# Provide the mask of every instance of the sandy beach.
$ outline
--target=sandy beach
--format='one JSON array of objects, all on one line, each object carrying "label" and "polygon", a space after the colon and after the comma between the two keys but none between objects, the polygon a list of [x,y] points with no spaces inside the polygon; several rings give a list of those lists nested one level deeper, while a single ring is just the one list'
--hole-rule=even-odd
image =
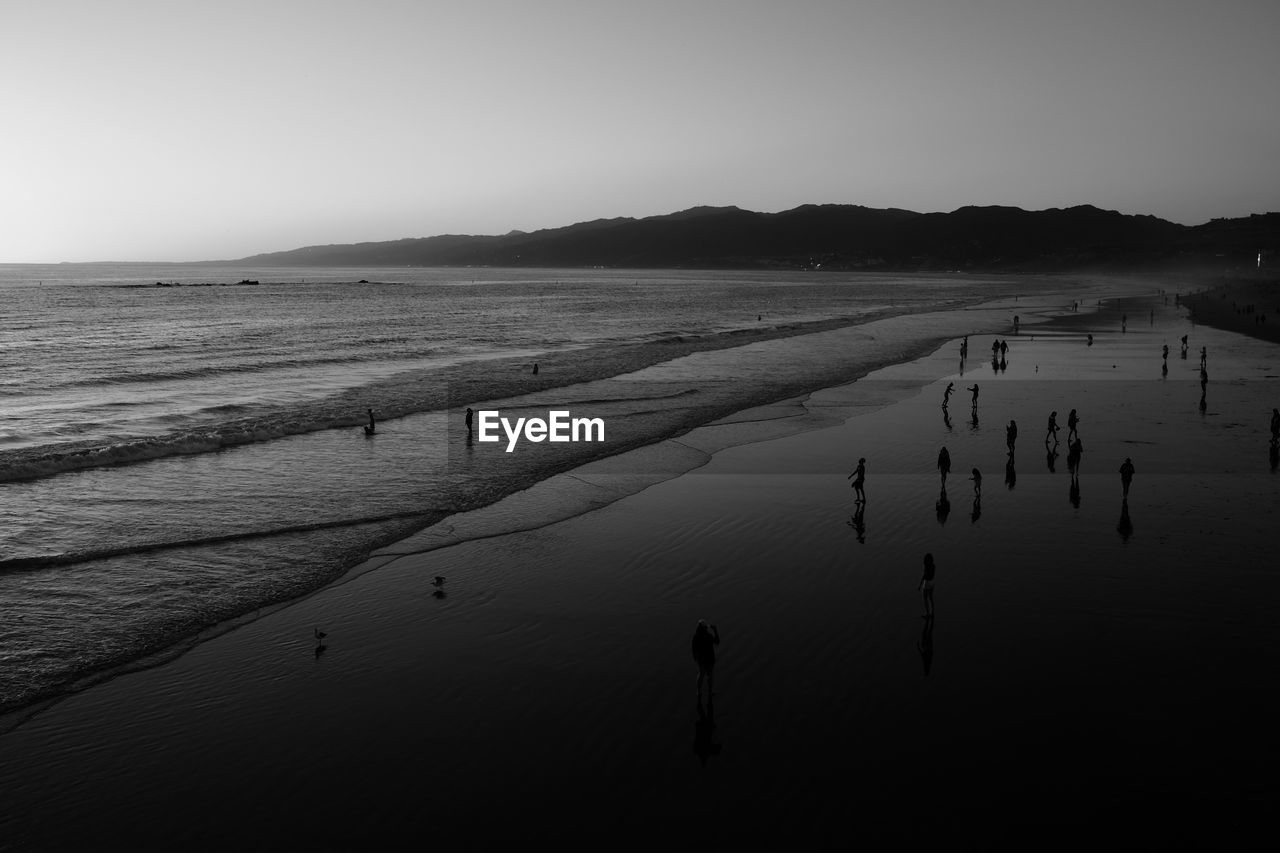
[{"label": "sandy beach", "polygon": [[[1048,305],[1001,305],[955,322],[988,329],[1019,312],[1021,330],[1003,329],[1006,367],[991,366],[991,334],[973,335],[962,367],[958,340],[857,381],[725,418],[664,443],[585,466],[383,549],[345,581],[200,644],[179,658],[69,696],[0,736],[0,847],[368,847],[402,840],[452,849],[550,841],[615,850],[727,842],[838,844],[942,839],[968,848],[1245,839],[1276,804],[1269,700],[1279,647],[1270,610],[1280,587],[1267,534],[1276,528],[1279,481],[1267,429],[1280,389],[1276,344],[1197,325],[1158,296],[1114,301],[1076,315]],[[721,631],[713,704],[698,703],[688,640],[701,617]],[[936,616],[925,620],[917,587],[926,551],[937,559]],[[1066,420],[1077,408],[1084,451],[1076,488],[1067,467]],[[859,513],[847,477],[860,456],[867,458],[866,502]],[[934,460],[945,444],[953,461],[943,500]],[[1056,409],[1061,439],[1056,457],[1044,444],[1047,416]],[[1138,472],[1125,502],[1117,468],[1129,456]],[[1005,426],[1015,418],[1020,429],[1013,458],[1006,453]],[[1203,410],[1199,349],[1209,352]],[[980,502],[968,477],[983,471]],[[966,387],[981,386],[976,411]]]}]

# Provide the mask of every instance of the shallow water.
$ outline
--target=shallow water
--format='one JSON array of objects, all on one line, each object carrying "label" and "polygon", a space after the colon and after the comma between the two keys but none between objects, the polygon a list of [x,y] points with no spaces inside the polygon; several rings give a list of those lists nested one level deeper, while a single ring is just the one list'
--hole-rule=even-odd
[{"label": "shallow water", "polygon": [[[0,268],[0,287],[9,307],[1,331],[0,498],[0,704],[8,710],[195,635],[199,630],[316,589],[373,550],[456,511],[483,505],[591,457],[654,441],[743,407],[856,376],[869,368],[856,328],[833,328],[881,314],[1073,283],[944,276],[901,277],[603,271],[257,270],[214,267],[62,266]],[[523,448],[508,456],[465,440],[458,407],[487,400],[529,413],[570,404],[609,421],[608,441],[601,446]],[[874,363],[892,362],[937,332],[926,324],[877,343]],[[370,406],[381,419],[377,437],[365,441],[358,428]],[[153,287],[156,280],[191,286]]]}]

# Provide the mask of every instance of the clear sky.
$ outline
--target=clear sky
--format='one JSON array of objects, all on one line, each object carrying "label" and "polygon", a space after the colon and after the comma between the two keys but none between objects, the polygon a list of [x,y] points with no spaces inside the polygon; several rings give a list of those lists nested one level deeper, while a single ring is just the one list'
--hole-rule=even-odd
[{"label": "clear sky", "polygon": [[606,217],[656,215],[706,203],[773,212],[805,203],[842,203],[942,212],[970,204],[1005,204],[1037,209],[1085,204],[1188,223],[1280,209],[1280,2],[1273,0],[605,0],[4,0],[0,26],[0,262],[226,259],[302,246],[455,233],[498,234]]}]

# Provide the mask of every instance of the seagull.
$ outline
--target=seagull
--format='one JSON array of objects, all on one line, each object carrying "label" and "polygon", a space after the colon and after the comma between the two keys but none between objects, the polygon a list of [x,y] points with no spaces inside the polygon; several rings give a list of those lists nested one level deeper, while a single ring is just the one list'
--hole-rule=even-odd
[{"label": "seagull", "polygon": [[441,587],[444,585],[446,578],[442,576],[435,576],[433,581],[433,585],[437,587]]}]

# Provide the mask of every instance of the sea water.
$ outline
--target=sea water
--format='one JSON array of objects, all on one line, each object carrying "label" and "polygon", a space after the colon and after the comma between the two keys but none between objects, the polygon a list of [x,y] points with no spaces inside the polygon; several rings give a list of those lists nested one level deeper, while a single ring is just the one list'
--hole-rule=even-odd
[{"label": "sea water", "polygon": [[[0,265],[0,698],[0,713],[27,706],[151,656],[179,651],[205,631],[328,584],[376,548],[462,510],[481,506],[575,464],[582,456],[517,451],[513,463],[482,458],[461,428],[462,407],[505,400],[507,408],[567,405],[610,423],[609,453],[659,440],[730,411],[859,375],[858,352],[807,349],[808,331],[882,316],[1001,298],[1029,286],[1015,278],[756,272],[440,269],[253,269],[222,265]],[[754,372],[735,371],[731,347],[776,335],[790,335]],[[728,352],[647,382],[644,369],[692,351]],[[367,408],[381,421],[373,438],[362,435]]]}]

